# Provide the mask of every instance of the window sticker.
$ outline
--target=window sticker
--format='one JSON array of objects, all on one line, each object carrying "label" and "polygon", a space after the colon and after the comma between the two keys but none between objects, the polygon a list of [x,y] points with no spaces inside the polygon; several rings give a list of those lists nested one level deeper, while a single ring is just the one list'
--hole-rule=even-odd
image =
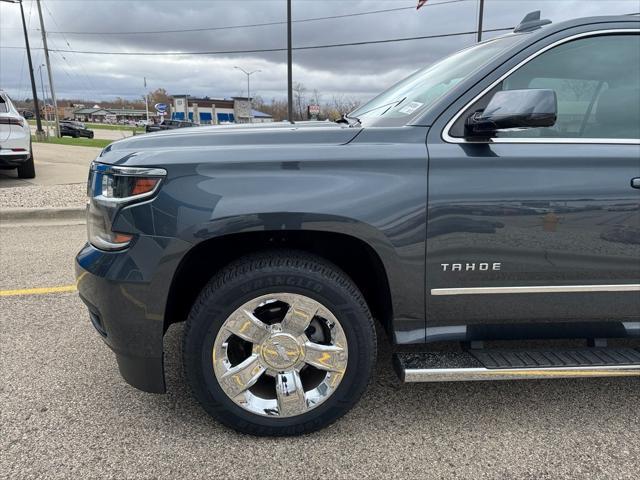
[{"label": "window sticker", "polygon": [[408,104],[399,110],[400,113],[409,114],[410,114],[414,112],[420,108],[423,104],[424,103],[413,101]]}]

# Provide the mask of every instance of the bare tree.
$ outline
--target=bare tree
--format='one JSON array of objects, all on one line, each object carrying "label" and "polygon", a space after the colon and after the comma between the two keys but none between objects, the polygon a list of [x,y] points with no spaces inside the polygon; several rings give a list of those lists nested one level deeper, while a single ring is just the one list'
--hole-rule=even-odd
[{"label": "bare tree", "polygon": [[272,116],[274,121],[281,121],[287,119],[287,104],[286,100],[282,99],[277,99],[273,98],[270,103],[266,103],[262,97],[258,96],[254,98],[253,103],[256,110],[266,113]]},{"label": "bare tree", "polygon": [[333,95],[331,103],[327,107],[326,115],[329,119],[333,120],[337,120],[343,115],[347,114],[353,111],[358,108],[362,104],[359,100],[347,96],[343,94],[339,95]]},{"label": "bare tree", "polygon": [[295,109],[295,115],[298,120],[303,120],[306,116],[306,112],[305,112],[307,101],[306,95],[307,91],[306,87],[301,82],[295,82],[293,85],[294,105]]},{"label": "bare tree", "polygon": [[353,98],[348,97],[343,94],[333,97],[333,103],[335,108],[342,114],[346,114],[358,108],[361,104],[360,100]]},{"label": "bare tree", "polygon": [[563,82],[562,87],[567,90],[570,90],[573,94],[575,100],[586,100],[585,96],[586,97],[592,96],[596,88],[596,82],[569,79],[565,79]]},{"label": "bare tree", "polygon": [[314,89],[312,92],[311,101],[312,103],[317,105],[321,105],[321,100],[322,96],[317,89]]},{"label": "bare tree", "polygon": [[252,96],[252,106],[255,110],[264,112],[265,110],[265,102],[261,95],[256,95]]},{"label": "bare tree", "polygon": [[150,92],[148,97],[150,106],[152,106],[158,103],[163,103],[169,105],[171,101],[170,97],[167,92],[164,88],[159,88],[151,92]]}]

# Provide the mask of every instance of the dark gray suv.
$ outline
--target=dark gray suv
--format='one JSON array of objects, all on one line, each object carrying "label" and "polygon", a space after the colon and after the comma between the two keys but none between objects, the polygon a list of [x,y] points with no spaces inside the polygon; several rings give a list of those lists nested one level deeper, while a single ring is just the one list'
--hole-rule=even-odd
[{"label": "dark gray suv", "polygon": [[[366,390],[376,359],[376,324],[394,346],[394,363],[404,382],[640,375],[640,353],[634,340],[640,336],[640,19],[636,16],[583,18],[551,26],[530,17],[512,33],[465,49],[401,81],[337,123],[324,122],[203,127],[133,137],[108,145],[92,165],[89,182],[88,242],[76,258],[78,288],[94,326],[115,353],[120,372],[128,383],[147,392],[164,392],[163,335],[173,323],[186,321],[183,349],[184,372],[195,397],[210,414],[239,431],[262,435],[300,434],[326,426],[349,410]],[[532,349],[517,342],[529,339],[573,339]],[[623,346],[607,343],[611,338],[626,338]]]}]

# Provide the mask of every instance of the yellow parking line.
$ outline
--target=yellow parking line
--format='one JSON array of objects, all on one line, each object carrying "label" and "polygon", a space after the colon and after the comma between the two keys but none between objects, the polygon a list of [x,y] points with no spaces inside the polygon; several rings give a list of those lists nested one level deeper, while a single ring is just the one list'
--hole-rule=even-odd
[{"label": "yellow parking line", "polygon": [[76,285],[67,285],[63,286],[48,287],[36,288],[23,289],[7,290],[0,290],[0,297],[11,296],[41,295],[46,294],[56,293],[73,292],[77,290]]}]

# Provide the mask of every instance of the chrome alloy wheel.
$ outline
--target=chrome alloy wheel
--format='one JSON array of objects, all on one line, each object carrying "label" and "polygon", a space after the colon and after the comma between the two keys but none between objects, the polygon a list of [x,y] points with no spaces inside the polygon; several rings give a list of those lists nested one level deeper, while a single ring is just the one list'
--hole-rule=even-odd
[{"label": "chrome alloy wheel", "polygon": [[213,367],[216,378],[225,394],[245,410],[264,416],[279,417],[290,417],[303,414],[313,409],[329,398],[340,384],[347,366],[348,350],[345,333],[337,318],[319,302],[303,295],[288,293],[276,293],[261,296],[243,304],[228,317],[217,334],[213,348]]}]

